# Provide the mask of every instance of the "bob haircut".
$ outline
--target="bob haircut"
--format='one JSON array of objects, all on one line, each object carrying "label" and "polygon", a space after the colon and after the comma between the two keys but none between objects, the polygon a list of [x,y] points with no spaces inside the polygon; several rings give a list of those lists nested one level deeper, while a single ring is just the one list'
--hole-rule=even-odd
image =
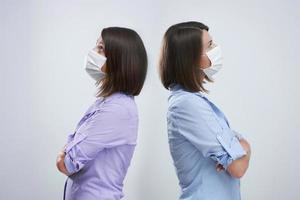
[{"label": "bob haircut", "polygon": [[106,72],[107,76],[103,79],[96,82],[96,85],[100,87],[96,95],[98,97],[105,97],[109,96],[115,92],[122,92],[128,95],[136,96],[140,93],[145,81],[147,70],[147,56],[145,48],[143,43],[139,35],[133,30],[127,28],[117,27],[109,27],[103,29],[101,33],[102,40],[104,44],[104,52],[107,59],[106,62]]},{"label": "bob haircut", "polygon": [[185,22],[173,25],[174,26],[169,27],[164,36],[163,41],[160,58],[159,64],[159,68],[160,76],[162,83],[166,89],[170,89],[171,84],[178,84],[182,85],[185,89],[191,92],[209,92],[203,87],[203,83],[207,83],[204,81],[213,82],[205,74],[200,68],[199,63],[200,63],[201,55],[203,49],[202,44],[202,36],[203,30],[209,31],[209,29],[207,26],[199,22],[192,21],[190,22]]}]

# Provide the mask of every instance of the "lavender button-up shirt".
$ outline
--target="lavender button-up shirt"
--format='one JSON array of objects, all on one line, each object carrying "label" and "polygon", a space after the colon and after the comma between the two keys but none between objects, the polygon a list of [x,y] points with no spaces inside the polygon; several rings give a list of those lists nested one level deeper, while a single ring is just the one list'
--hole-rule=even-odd
[{"label": "lavender button-up shirt", "polygon": [[74,133],[70,134],[65,149],[66,156],[64,161],[69,175],[65,183],[64,199],[69,200],[119,200],[124,196],[122,191],[124,179],[132,157],[136,143],[138,127],[138,118],[137,107],[134,100],[134,96],[126,95],[123,93],[117,92],[107,97],[98,99],[89,107],[84,116],[79,122]]}]

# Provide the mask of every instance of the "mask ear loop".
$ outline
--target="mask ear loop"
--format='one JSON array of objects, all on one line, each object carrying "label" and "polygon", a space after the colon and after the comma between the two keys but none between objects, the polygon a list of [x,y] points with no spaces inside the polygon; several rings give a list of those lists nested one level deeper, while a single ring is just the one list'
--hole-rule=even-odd
[{"label": "mask ear loop", "polygon": [[[204,53],[206,54],[202,54],[199,56],[203,57],[201,56],[207,56],[210,61],[210,65],[209,68],[212,64],[211,61],[208,56],[207,53],[208,52],[212,50],[219,45],[217,45],[217,44],[213,42],[211,46],[212,47],[208,47],[210,48]],[[208,68],[208,67],[207,66],[207,68]],[[202,69],[202,68],[201,67],[201,69]]]},{"label": "mask ear loop", "polygon": [[201,56],[206,57],[209,59],[210,65],[208,67],[202,68],[200,65],[200,69],[203,70],[212,66],[212,63],[207,54],[205,53],[206,54],[202,54],[199,56],[203,57]]},{"label": "mask ear loop", "polygon": [[[99,41],[99,37],[96,42],[95,47],[92,49],[94,50],[100,54],[102,53],[105,55],[102,55],[106,57],[105,50],[105,46],[103,41],[101,41],[103,40]],[[100,51],[102,52],[99,52]]]},{"label": "mask ear loop", "polygon": [[[208,52],[212,50],[219,45],[215,44],[217,43],[212,42],[211,48],[210,46],[209,48],[205,53],[200,55],[201,57],[204,56],[202,57],[206,56],[209,60],[210,62],[210,66],[206,67],[207,68],[211,67],[212,65],[212,63],[207,54],[207,52]],[[206,68],[202,68],[200,65],[200,69],[203,70]]]},{"label": "mask ear loop", "polygon": [[[107,58],[105,52],[105,46],[103,42],[99,42],[99,39],[97,39],[96,44],[96,46],[92,49],[102,56],[104,56],[106,59],[107,61]],[[104,73],[105,73],[102,69],[102,68],[104,65],[100,67],[99,67],[101,72]],[[100,54],[98,51],[99,49],[102,53],[103,52],[104,55]]]},{"label": "mask ear loop", "polygon": [[203,56],[204,58],[204,56],[208,57],[208,58],[210,62],[210,66],[203,68],[200,66],[199,68],[202,72],[204,74],[204,78],[209,82],[213,82],[213,79],[210,79],[206,74],[204,71],[205,69],[211,67],[212,65],[212,64],[209,58],[206,53],[204,54],[199,55],[202,57]]}]

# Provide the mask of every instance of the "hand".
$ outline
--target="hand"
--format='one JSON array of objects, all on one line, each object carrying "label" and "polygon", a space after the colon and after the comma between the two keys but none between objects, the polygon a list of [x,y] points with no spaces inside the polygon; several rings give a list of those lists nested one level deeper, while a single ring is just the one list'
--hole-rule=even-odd
[{"label": "hand", "polygon": [[56,165],[58,170],[62,173],[68,176],[69,175],[65,165],[64,163],[65,155],[66,155],[64,151],[60,151],[58,154],[56,161]]},{"label": "hand", "polygon": [[240,139],[239,141],[244,150],[248,153],[249,152],[250,154],[251,150],[251,149],[250,145],[247,140],[243,138],[244,139]]},{"label": "hand", "polygon": [[223,170],[224,170],[224,168],[221,164],[217,163],[216,168],[217,171],[220,172]]},{"label": "hand", "polygon": [[62,151],[60,151],[57,156],[56,162],[58,166],[59,165],[60,165],[61,162],[63,162],[65,155],[66,154]]}]

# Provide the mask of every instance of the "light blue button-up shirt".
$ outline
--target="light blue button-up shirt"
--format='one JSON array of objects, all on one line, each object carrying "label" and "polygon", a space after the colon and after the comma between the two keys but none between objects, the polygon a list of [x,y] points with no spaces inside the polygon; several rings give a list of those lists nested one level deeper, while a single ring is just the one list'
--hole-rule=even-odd
[{"label": "light blue button-up shirt", "polygon": [[[171,153],[181,189],[180,200],[241,200],[240,189],[240,180],[231,176],[226,170],[232,161],[247,154],[239,142],[238,138],[243,136],[230,128],[228,121],[222,112],[200,92],[188,92],[179,84],[174,84],[170,86],[171,93],[168,99],[169,104],[167,116],[168,128],[168,135],[169,145]],[[216,163],[220,164],[226,169],[218,173],[216,169]]]}]

